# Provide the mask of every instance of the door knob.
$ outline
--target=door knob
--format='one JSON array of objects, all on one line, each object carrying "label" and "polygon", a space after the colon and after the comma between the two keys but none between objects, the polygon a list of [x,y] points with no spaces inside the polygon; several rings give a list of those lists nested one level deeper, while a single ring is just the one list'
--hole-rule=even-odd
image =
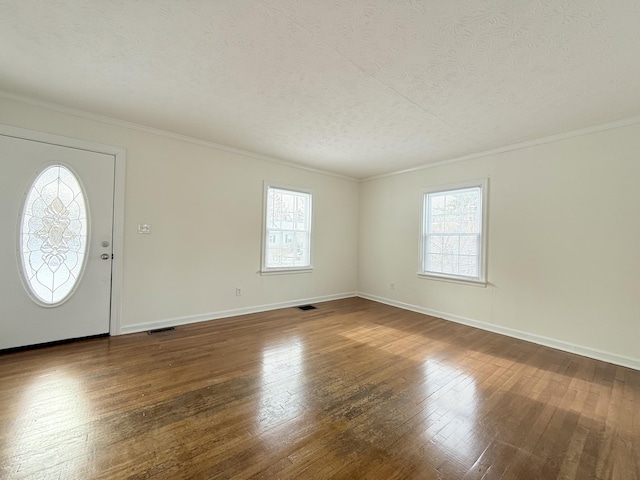
[{"label": "door knob", "polygon": [[106,260],[108,260],[110,257],[110,255],[105,253],[101,255],[101,259]]}]

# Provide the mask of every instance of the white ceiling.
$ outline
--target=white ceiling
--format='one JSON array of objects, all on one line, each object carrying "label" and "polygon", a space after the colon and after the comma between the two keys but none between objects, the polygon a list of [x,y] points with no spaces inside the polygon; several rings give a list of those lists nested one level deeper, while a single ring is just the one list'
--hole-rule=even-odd
[{"label": "white ceiling", "polygon": [[357,178],[365,178],[633,116],[640,115],[640,2],[636,0],[102,0],[0,0],[0,90],[173,132]]}]

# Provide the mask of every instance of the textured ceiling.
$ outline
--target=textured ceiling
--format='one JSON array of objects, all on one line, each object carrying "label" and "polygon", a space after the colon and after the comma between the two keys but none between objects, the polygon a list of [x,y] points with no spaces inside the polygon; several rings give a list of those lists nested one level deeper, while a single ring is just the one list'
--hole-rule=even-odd
[{"label": "textured ceiling", "polygon": [[0,0],[0,90],[178,133],[312,167],[360,178],[396,171],[640,114],[640,2],[636,0],[125,0]]}]

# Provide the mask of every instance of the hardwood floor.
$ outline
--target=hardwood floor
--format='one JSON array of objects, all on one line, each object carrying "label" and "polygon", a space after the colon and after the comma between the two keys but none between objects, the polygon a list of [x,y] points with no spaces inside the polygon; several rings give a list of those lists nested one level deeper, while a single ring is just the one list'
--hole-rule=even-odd
[{"label": "hardwood floor", "polygon": [[375,479],[640,479],[640,372],[356,298],[318,304],[318,309],[305,312],[293,308],[180,327],[176,331],[96,339],[0,355],[0,478],[69,479],[352,478]]}]

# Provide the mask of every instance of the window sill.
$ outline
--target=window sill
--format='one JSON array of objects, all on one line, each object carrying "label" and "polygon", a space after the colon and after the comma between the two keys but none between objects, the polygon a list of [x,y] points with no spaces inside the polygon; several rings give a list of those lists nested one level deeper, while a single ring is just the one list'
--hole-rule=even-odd
[{"label": "window sill", "polygon": [[302,267],[300,268],[291,268],[269,269],[264,269],[260,271],[260,275],[275,275],[292,274],[309,273],[313,272],[313,267]]},{"label": "window sill", "polygon": [[441,276],[441,275],[418,272],[417,274],[419,278],[446,282],[466,285],[484,288],[488,287],[487,286],[487,282],[480,280],[464,279],[466,278],[457,277]]}]

